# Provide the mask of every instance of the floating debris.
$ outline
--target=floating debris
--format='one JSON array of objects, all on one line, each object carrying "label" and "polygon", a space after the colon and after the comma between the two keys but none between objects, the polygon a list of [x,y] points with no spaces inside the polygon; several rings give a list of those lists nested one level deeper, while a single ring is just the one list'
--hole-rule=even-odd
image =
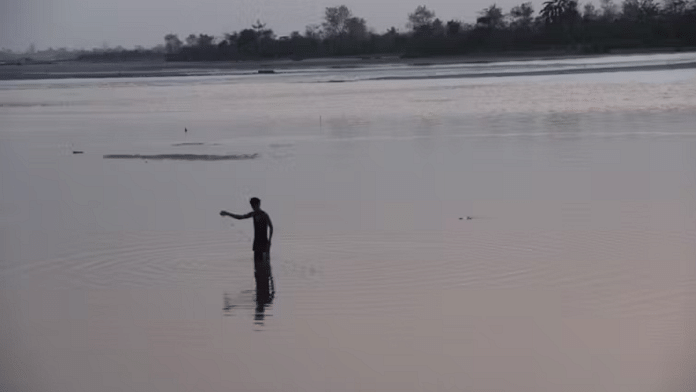
[{"label": "floating debris", "polygon": [[76,150],[71,152],[74,154],[81,154],[85,153],[82,151],[78,151]]},{"label": "floating debris", "polygon": [[205,145],[205,143],[199,142],[185,142],[181,143],[177,143],[171,145],[173,146],[192,146]]},{"label": "floating debris", "polygon": [[103,159],[141,159],[164,160],[176,160],[199,161],[237,160],[246,160],[258,158],[258,152],[253,154],[244,154],[222,155],[211,155],[189,154],[166,154],[152,155],[130,154],[120,154],[104,155]]}]

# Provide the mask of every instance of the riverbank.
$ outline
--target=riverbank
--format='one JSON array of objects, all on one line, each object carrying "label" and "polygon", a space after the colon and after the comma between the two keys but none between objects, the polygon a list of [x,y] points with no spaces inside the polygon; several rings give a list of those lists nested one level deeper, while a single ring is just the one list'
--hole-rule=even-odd
[{"label": "riverbank", "polygon": [[[219,62],[171,62],[163,61],[101,62],[67,61],[4,65],[0,66],[0,80],[31,80],[54,79],[94,78],[152,77],[170,77],[270,73],[291,70],[320,68],[339,69],[351,69],[386,65],[427,66],[463,64],[479,64],[514,61],[527,61],[557,59],[599,58],[614,55],[649,54],[661,54],[685,52],[696,53],[696,47],[689,50],[660,49],[640,50],[618,50],[605,54],[581,54],[562,51],[479,53],[461,56],[412,58],[402,58],[396,55],[354,57],[304,59],[299,61],[286,59],[278,60]],[[659,65],[639,67],[635,70],[671,69],[680,68],[696,68],[696,63],[685,64]],[[564,70],[565,73],[588,72],[584,69]],[[636,67],[625,67],[624,71],[629,71]],[[504,76],[492,74],[486,76]]]}]

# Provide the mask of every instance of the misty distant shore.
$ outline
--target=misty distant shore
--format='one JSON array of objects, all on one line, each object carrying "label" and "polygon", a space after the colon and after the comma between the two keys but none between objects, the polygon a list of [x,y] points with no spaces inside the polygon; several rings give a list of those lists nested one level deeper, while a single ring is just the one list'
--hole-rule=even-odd
[{"label": "misty distant shore", "polygon": [[[403,58],[394,55],[382,56],[313,58],[299,61],[291,60],[196,62],[139,61],[117,62],[100,62],[66,61],[31,63],[21,65],[13,64],[0,65],[0,80],[81,79],[96,78],[169,77],[283,73],[283,71],[318,68],[341,69],[353,69],[381,65],[393,65],[421,67],[440,65],[497,63],[497,62],[587,58],[605,57],[609,55],[653,54],[677,53],[670,49],[647,50],[623,50],[601,55],[587,55],[564,52],[518,52],[484,53],[461,56],[441,57]],[[437,76],[442,78],[463,77],[484,77],[565,74],[622,71],[637,71],[683,69],[696,68],[696,61],[686,63],[597,68],[588,69],[580,66],[572,69],[507,73],[496,72]],[[696,52],[696,48],[690,48],[679,52]],[[399,78],[415,79],[419,77],[408,76]],[[388,76],[379,79],[394,79]],[[423,76],[428,79],[434,76]]]}]

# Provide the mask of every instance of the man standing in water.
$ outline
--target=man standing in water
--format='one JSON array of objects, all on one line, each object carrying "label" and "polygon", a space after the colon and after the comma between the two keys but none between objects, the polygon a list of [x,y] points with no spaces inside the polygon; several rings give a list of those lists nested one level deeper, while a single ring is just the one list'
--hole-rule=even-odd
[{"label": "man standing in water", "polygon": [[[253,218],[254,230],[254,238],[253,247],[254,255],[255,275],[257,286],[257,295],[269,295],[269,280],[271,280],[270,253],[271,240],[273,233],[273,226],[269,216],[266,212],[260,209],[260,199],[254,197],[249,200],[253,211],[243,215],[232,214],[224,210],[220,212],[220,216],[228,216],[239,220],[244,219]],[[270,232],[267,238],[267,232],[270,228]]]}]

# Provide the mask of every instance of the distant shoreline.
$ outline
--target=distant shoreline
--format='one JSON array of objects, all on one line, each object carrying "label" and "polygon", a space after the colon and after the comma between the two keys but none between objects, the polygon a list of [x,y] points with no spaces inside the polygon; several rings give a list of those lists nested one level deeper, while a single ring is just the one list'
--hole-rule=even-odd
[{"label": "distant shoreline", "polygon": [[[111,78],[168,77],[228,75],[268,73],[275,71],[321,68],[352,69],[378,65],[401,65],[424,66],[454,64],[476,64],[500,62],[587,58],[598,58],[617,55],[652,54],[695,53],[696,48],[681,51],[660,49],[624,50],[616,50],[606,54],[582,54],[563,52],[515,52],[481,53],[460,56],[442,57],[402,58],[394,55],[335,58],[337,57],[314,58],[297,61],[285,59],[280,60],[199,62],[137,61],[127,62],[107,62],[59,61],[52,63],[42,63],[18,65],[0,65],[0,81],[19,80]],[[687,69],[696,68],[696,62],[678,64],[642,66],[610,67],[602,68],[519,72],[513,73],[494,73],[451,75],[438,76],[437,78],[480,77],[490,77],[586,73],[624,71]],[[420,77],[382,77],[381,80],[400,79],[416,79]]]}]

